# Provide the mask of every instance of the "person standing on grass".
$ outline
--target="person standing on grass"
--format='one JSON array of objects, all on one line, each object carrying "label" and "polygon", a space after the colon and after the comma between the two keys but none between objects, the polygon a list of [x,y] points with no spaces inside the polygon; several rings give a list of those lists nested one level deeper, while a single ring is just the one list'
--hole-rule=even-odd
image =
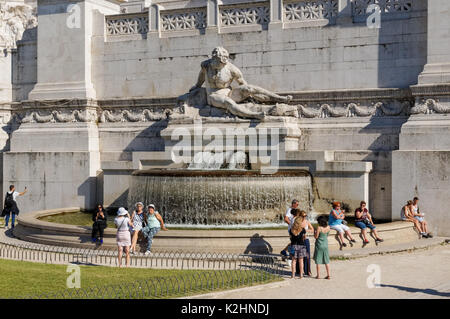
[{"label": "person standing on grass", "polygon": [[131,245],[131,237],[130,233],[129,228],[132,224],[128,211],[124,210],[126,209],[122,207],[118,209],[117,215],[118,215],[115,219],[115,224],[118,228],[116,238],[117,243],[118,247],[118,264],[121,268],[122,253],[124,249],[126,256],[126,267],[129,267],[130,262],[130,258],[129,249]]},{"label": "person standing on grass", "polygon": [[[304,274],[308,276],[312,276],[311,270],[310,257],[310,243],[309,239],[308,239],[305,234],[305,246],[307,253],[307,257],[304,257],[303,263],[304,265]],[[314,229],[307,217],[308,217],[306,212],[302,210],[299,214],[303,219],[302,226],[305,230],[308,234],[308,232],[313,233]]]},{"label": "person standing on grass", "polygon": [[330,226],[330,228],[337,231],[338,232],[338,236],[340,240],[340,244],[342,247],[346,247],[348,245],[344,242],[344,238],[343,234],[345,233],[349,239],[352,243],[356,242],[352,237],[350,232],[350,228],[346,225],[343,222],[345,218],[344,212],[346,211],[342,210],[341,211],[341,206],[340,202],[333,202],[332,207],[333,207],[330,213],[328,222]]},{"label": "person standing on grass", "polygon": [[[92,219],[94,223],[93,222],[92,231],[92,241],[94,244],[98,240],[100,244],[103,244],[104,229],[106,229],[107,225],[107,219],[106,214],[102,205],[100,203],[97,207],[97,209],[93,215]],[[98,234],[99,236],[96,235]]]},{"label": "person standing on grass", "polygon": [[145,214],[144,221],[145,227],[142,228],[143,235],[147,238],[148,242],[147,251],[146,249],[145,255],[151,255],[151,249],[153,238],[161,229],[165,231],[169,230],[165,227],[164,222],[160,214],[155,210],[155,206],[151,203],[148,207],[148,212],[149,213]]},{"label": "person standing on grass", "polygon": [[367,209],[366,206],[367,205],[365,201],[361,201],[360,203],[360,207],[355,210],[355,226],[361,229],[361,234],[363,238],[364,242],[364,244],[368,244],[369,242],[366,235],[366,228],[372,229],[371,230],[371,231],[375,238],[375,243],[382,242],[384,240],[380,238],[377,233],[376,228],[373,222],[371,215]]},{"label": "person standing on grass", "polygon": [[131,219],[133,223],[133,225],[132,232],[133,230],[132,238],[132,242],[130,250],[131,250],[130,253],[134,255],[135,254],[136,246],[138,238],[139,233],[142,229],[145,216],[144,209],[143,211],[144,205],[142,202],[139,202],[135,204],[136,208],[133,212],[131,216]]},{"label": "person standing on grass", "polygon": [[19,211],[16,200],[18,196],[23,196],[27,191],[27,187],[25,187],[24,191],[20,193],[16,191],[15,187],[14,185],[10,185],[9,189],[10,189],[6,194],[4,204],[4,208],[1,215],[5,217],[5,229],[8,229],[8,226],[10,217],[12,217],[11,228],[12,230],[15,226],[15,219],[17,214],[18,216],[19,212]]},{"label": "person standing on grass", "polygon": [[291,278],[295,277],[296,270],[296,266],[297,260],[299,263],[299,271],[300,269],[299,279],[303,278],[303,258],[307,256],[307,250],[306,252],[305,242],[306,230],[302,226],[303,221],[304,217],[299,216],[294,219],[290,231],[290,235],[291,243],[289,249],[292,260],[292,273]]},{"label": "person standing on grass", "polygon": [[330,263],[329,254],[328,241],[328,237],[330,230],[327,220],[327,216],[319,216],[317,220],[318,226],[315,231],[314,236],[316,240],[315,243],[315,247],[314,254],[313,258],[316,264],[317,275],[315,279],[320,279],[319,265],[324,263],[327,273],[326,279],[331,279],[329,263]]}]

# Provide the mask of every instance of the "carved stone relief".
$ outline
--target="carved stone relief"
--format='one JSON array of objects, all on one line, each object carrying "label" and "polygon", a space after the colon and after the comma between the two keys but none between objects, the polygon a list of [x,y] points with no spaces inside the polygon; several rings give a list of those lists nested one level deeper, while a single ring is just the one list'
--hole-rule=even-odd
[{"label": "carved stone relief", "polygon": [[21,40],[25,31],[25,30],[35,28],[37,25],[37,19],[35,11],[31,6],[24,4],[0,2],[0,47],[11,48],[17,48],[17,41]]}]

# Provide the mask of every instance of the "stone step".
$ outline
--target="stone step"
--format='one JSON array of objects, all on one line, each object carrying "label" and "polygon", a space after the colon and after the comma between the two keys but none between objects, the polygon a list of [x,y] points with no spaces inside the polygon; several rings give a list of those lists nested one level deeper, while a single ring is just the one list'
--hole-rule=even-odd
[{"label": "stone step", "polygon": [[[273,253],[277,254],[290,242],[286,230],[263,230],[259,231],[253,230],[239,231],[239,236],[233,231],[216,231],[190,230],[188,231],[173,231],[161,232],[156,235],[153,241],[152,251],[186,251],[209,252],[242,254],[243,253]],[[418,235],[409,224],[401,222],[392,223],[379,225],[379,234],[385,241],[376,245],[374,239],[369,237],[370,244],[364,245],[357,229],[352,229],[352,236],[358,242],[354,243],[347,241],[347,247],[341,249],[338,243],[336,231],[331,231],[329,238],[329,250],[343,252],[364,249],[377,248],[399,244],[413,242],[418,239]],[[14,231],[14,236],[25,241],[49,245],[98,249],[99,245],[91,242],[90,234],[76,234],[69,232],[65,234],[42,229],[38,231],[29,227],[23,227],[19,224]],[[100,249],[117,250],[115,237],[110,236],[105,237]],[[142,238],[138,242],[142,253],[146,248],[146,241]],[[309,236],[311,246],[314,246],[314,238]]]}]

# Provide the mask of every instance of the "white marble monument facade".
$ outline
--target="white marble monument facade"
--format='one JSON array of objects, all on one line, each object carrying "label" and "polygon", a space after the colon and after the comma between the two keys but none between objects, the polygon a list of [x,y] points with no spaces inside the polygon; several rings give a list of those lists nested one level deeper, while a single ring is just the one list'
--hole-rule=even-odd
[{"label": "white marble monument facade", "polygon": [[[279,128],[283,130],[281,166],[288,169],[305,168],[311,172],[317,186],[317,210],[327,211],[328,201],[340,200],[354,209],[360,200],[366,200],[374,216],[380,219],[399,219],[401,207],[407,199],[417,196],[433,230],[447,236],[450,220],[446,208],[446,194],[450,188],[450,123],[447,118],[450,111],[450,24],[450,3],[445,0],[391,0],[387,1],[347,0],[230,0],[152,1],[70,0],[0,1],[0,45],[3,53],[0,59],[0,113],[3,125],[2,135],[3,191],[11,183],[31,190],[20,204],[23,211],[71,206],[93,208],[99,201],[112,208],[126,204],[130,173],[137,169],[179,167],[171,161],[170,152],[174,144],[169,137],[178,126],[192,131],[195,120],[203,120],[204,127]],[[209,105],[196,106],[179,99],[196,83],[201,63],[211,57],[212,50],[219,46],[228,49],[230,62],[240,70],[247,82],[282,96],[293,96],[287,104],[296,108],[297,116],[272,116],[262,121],[244,118]],[[371,3],[380,5],[382,27],[369,29],[367,7]],[[260,169],[260,163],[253,163],[251,168]]]}]

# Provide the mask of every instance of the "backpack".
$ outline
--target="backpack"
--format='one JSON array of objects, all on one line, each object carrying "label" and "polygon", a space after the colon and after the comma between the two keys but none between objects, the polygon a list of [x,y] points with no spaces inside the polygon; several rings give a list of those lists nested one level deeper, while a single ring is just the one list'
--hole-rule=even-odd
[{"label": "backpack", "polygon": [[5,208],[12,208],[14,205],[13,193],[6,192],[8,193],[6,193],[5,202]]}]

